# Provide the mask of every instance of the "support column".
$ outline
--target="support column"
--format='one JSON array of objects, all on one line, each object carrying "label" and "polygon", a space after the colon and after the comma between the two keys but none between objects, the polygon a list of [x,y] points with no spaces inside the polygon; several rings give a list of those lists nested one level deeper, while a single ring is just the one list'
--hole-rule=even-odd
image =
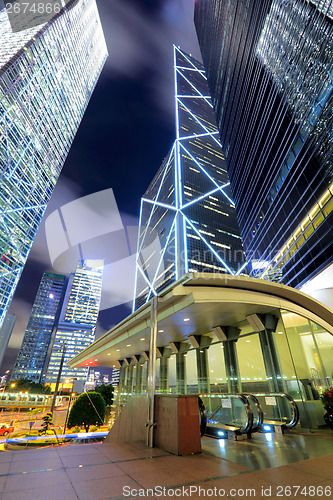
[{"label": "support column", "polygon": [[267,375],[269,387],[271,392],[285,392],[285,387],[278,355],[275,343],[274,334],[278,320],[277,318],[269,314],[259,317],[264,327],[259,333],[260,344],[262,350],[266,374]]},{"label": "support column", "polygon": [[176,388],[177,394],[185,394],[187,393],[186,372],[186,357],[184,352],[177,352],[176,355]]},{"label": "support column", "polygon": [[142,393],[142,364],[138,363],[136,363],[135,366],[135,380],[134,391],[137,395],[138,394]]},{"label": "support column", "polygon": [[128,394],[132,393],[133,383],[133,365],[130,365],[126,366],[126,388],[125,392]]},{"label": "support column", "polygon": [[169,393],[169,357],[165,357],[163,355],[160,359],[160,392],[165,393]]},{"label": "support column", "polygon": [[209,368],[208,363],[208,347],[200,348],[196,349],[197,370],[198,378],[198,389],[200,394],[209,394],[210,392]]},{"label": "support column", "polygon": [[151,299],[150,331],[149,357],[148,366],[148,382],[147,386],[148,404],[147,434],[147,438],[146,442],[148,447],[153,447],[154,412],[155,379],[156,377],[156,350],[157,328],[157,298],[156,296]]},{"label": "support column", "polygon": [[236,346],[237,339],[233,340],[223,341],[224,350],[224,356],[226,373],[228,388],[228,393],[233,394],[242,392],[241,383],[241,379],[239,370],[238,359],[237,353]]}]

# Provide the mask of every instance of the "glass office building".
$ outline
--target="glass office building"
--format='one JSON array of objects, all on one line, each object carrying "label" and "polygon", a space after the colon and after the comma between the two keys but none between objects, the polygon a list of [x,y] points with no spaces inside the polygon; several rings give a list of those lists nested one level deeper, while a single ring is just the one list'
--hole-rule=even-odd
[{"label": "glass office building", "polygon": [[244,270],[245,262],[243,249],[223,155],[204,69],[201,63],[174,46],[175,109],[176,113],[176,140],[141,201],[140,223],[134,305],[134,310],[149,301],[151,297],[188,272],[208,272],[238,274]]},{"label": "glass office building", "polygon": [[0,324],[4,318],[47,204],[49,200],[107,56],[107,51],[95,0],[71,1],[46,24],[13,33],[5,10],[0,10],[0,34],[1,38],[0,55],[0,198],[1,219],[0,228]]},{"label": "glass office building", "polygon": [[332,162],[333,156],[332,116],[333,93],[333,19],[331,2],[297,0],[290,2],[267,0],[252,2],[213,0],[199,0],[195,5],[195,23],[216,116],[247,260],[252,261],[251,275],[299,287],[332,262],[333,184]]},{"label": "glass office building", "polygon": [[88,368],[72,369],[65,364],[81,351],[89,346],[94,340],[96,325],[99,311],[102,287],[103,273],[104,264],[103,260],[87,260],[79,263],[75,272],[70,277],[53,344],[45,379],[45,383],[55,383],[57,379],[58,374],[63,352],[65,345],[65,351],[64,364],[62,370],[62,379],[70,379],[74,378],[78,380],[85,381],[87,376]]},{"label": "glass office building", "polygon": [[19,353],[12,373],[11,380],[15,380],[23,378],[40,383],[42,379],[43,372],[46,366],[52,343],[52,338],[59,315],[60,310],[65,291],[66,277],[63,275],[46,272],[44,273],[35,298],[32,310]]}]

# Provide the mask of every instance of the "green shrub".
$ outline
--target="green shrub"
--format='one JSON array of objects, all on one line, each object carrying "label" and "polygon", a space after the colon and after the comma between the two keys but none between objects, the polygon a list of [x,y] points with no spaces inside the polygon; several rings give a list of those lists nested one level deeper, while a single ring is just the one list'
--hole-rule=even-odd
[{"label": "green shrub", "polygon": [[79,396],[74,403],[69,415],[68,422],[68,427],[71,428],[75,426],[83,426],[88,433],[90,425],[101,425],[104,423],[106,406],[103,397],[98,392],[86,392]]},{"label": "green shrub", "polygon": [[90,431],[93,432],[97,431],[98,429],[98,427],[96,426],[91,426]]}]

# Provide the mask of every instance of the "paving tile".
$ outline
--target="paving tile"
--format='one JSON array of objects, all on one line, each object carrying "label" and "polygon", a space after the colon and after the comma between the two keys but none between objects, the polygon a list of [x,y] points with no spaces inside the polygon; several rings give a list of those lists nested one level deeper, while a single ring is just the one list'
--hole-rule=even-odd
[{"label": "paving tile", "polygon": [[78,445],[73,445],[63,446],[56,448],[59,456],[63,456],[80,455],[92,454],[98,452],[101,447],[101,445],[91,444],[76,444]]},{"label": "paving tile", "polygon": [[196,481],[195,472],[196,471],[192,471],[192,474],[180,470],[176,471],[171,471],[166,469],[158,468],[154,469],[133,472],[130,473],[130,477],[136,481],[143,488],[154,488],[155,486],[168,487],[192,483]]},{"label": "paving tile", "polygon": [[0,454],[0,463],[7,462],[11,462],[13,458],[14,454],[14,452],[8,451],[1,451]]},{"label": "paving tile", "polygon": [[62,486],[66,486],[70,485],[70,481],[65,471],[63,470],[59,470],[55,471],[52,471],[36,473],[16,474],[11,476],[7,476],[7,480],[4,488],[4,492],[30,489],[37,488],[55,486],[53,485],[61,484]]},{"label": "paving tile", "polygon": [[58,452],[56,447],[49,447],[51,448],[43,449],[37,449],[31,450],[31,449],[15,451],[13,457],[13,462],[32,460],[36,460],[38,459],[43,460],[43,459],[56,457],[58,456]]},{"label": "paving tile", "polygon": [[94,452],[96,453],[81,454],[77,455],[63,456],[60,457],[62,462],[65,467],[84,465],[93,465],[100,464],[108,462],[108,459],[102,453]]},{"label": "paving tile", "polygon": [[124,491],[124,487],[128,487],[131,490],[138,490],[140,487],[134,480],[125,476],[115,476],[117,477],[95,479],[86,481],[74,481],[73,485],[77,495],[80,500],[103,500],[112,498],[122,496]]},{"label": "paving tile", "polygon": [[2,462],[4,463],[0,463],[0,475],[7,474],[9,471],[10,465],[11,467],[11,462]]},{"label": "paving tile", "polygon": [[5,493],[1,496],[1,500],[59,500],[60,498],[64,500],[78,500],[78,497],[72,485],[68,485],[64,486],[60,484],[49,486],[48,484],[47,488],[26,488],[23,494],[22,490],[16,491],[10,491]]},{"label": "paving tile", "polygon": [[324,457],[316,459],[312,459],[300,462],[293,464],[293,469],[302,471],[305,473],[309,472],[317,475],[324,478],[332,478],[333,474],[333,455],[328,457]]},{"label": "paving tile", "polygon": [[3,490],[7,479],[7,476],[3,476],[1,477],[0,478],[0,492],[1,494]]},{"label": "paving tile", "polygon": [[281,467],[276,467],[269,469],[252,472],[251,476],[260,480],[264,480],[268,481],[272,485],[290,486],[307,485],[312,485],[316,484],[322,480],[322,477],[319,477],[315,474],[308,472],[304,472],[298,469],[294,468],[293,464]]},{"label": "paving tile", "polygon": [[124,471],[115,465],[111,463],[105,464],[86,466],[78,468],[79,467],[71,468],[67,468],[66,471],[71,481],[87,480],[94,479],[117,476],[121,475],[125,475]]},{"label": "paving tile", "polygon": [[10,465],[9,472],[11,473],[22,472],[38,471],[48,469],[58,469],[63,467],[61,459],[57,456],[50,458],[49,456],[41,458],[38,456],[39,458],[35,458],[28,460],[13,461]]}]

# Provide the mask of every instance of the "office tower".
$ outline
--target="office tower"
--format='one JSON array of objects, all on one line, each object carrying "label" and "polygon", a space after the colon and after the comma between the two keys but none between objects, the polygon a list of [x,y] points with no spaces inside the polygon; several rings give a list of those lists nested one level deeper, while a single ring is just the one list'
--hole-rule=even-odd
[{"label": "office tower", "polygon": [[40,383],[45,366],[46,366],[55,326],[58,319],[63,297],[65,292],[66,276],[47,272],[43,274],[34,302],[32,310],[21,346],[13,370],[11,380],[15,380],[23,378]]},{"label": "office tower", "polygon": [[70,276],[59,320],[45,379],[45,383],[55,383],[57,379],[58,374],[63,351],[65,344],[65,353],[61,379],[73,379],[85,381],[87,376],[88,367],[73,369],[69,368],[66,364],[68,361],[93,342],[100,304],[104,264],[103,260],[86,260],[79,263],[74,274]]},{"label": "office tower", "polygon": [[139,228],[134,310],[145,303],[155,294],[188,272],[209,272],[239,274],[244,268],[244,255],[222,151],[204,70],[202,64],[174,46],[175,103],[176,111],[176,140],[142,199]]},{"label": "office tower", "polygon": [[7,313],[0,329],[0,366],[1,366],[7,346],[14,327],[16,319],[16,316],[11,314]]},{"label": "office tower", "polygon": [[332,172],[333,138],[332,134],[333,120],[332,108],[333,100],[333,10],[331,2],[302,0],[286,1],[268,0],[245,2],[238,0],[199,0],[195,7],[195,22],[214,107],[247,259],[253,262],[251,275],[299,287],[332,261],[333,249],[332,231],[333,215],[333,177]]},{"label": "office tower", "polygon": [[107,56],[107,52],[95,0],[72,0],[46,24],[13,33],[4,9],[0,11],[0,170],[1,174],[0,189],[1,220],[0,229],[0,273],[1,277],[0,296],[0,324],[4,318],[30,250],[33,241],[49,200]]}]

